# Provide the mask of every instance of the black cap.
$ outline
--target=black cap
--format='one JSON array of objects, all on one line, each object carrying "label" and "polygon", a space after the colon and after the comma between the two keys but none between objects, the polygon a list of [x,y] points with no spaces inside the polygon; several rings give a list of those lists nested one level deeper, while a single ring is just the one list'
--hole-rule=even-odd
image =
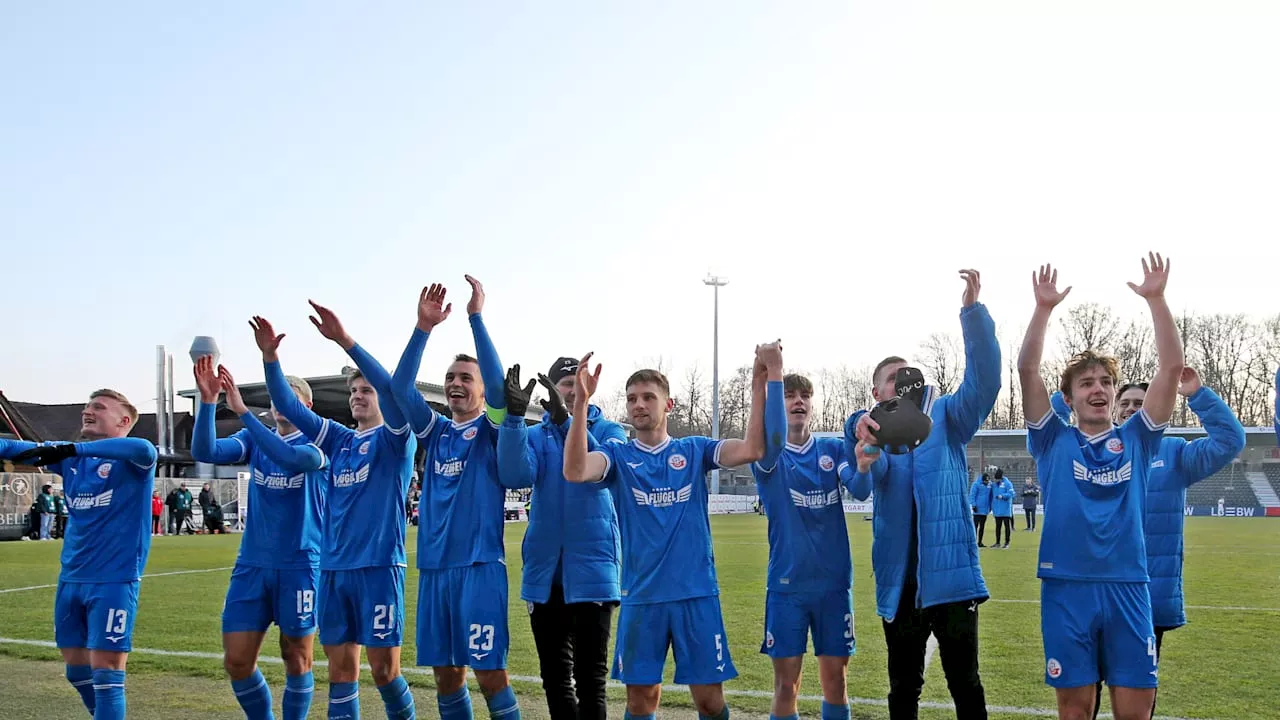
[{"label": "black cap", "polygon": [[576,373],[579,365],[579,359],[571,357],[561,357],[554,362],[547,374],[553,384],[557,384],[562,378]]}]

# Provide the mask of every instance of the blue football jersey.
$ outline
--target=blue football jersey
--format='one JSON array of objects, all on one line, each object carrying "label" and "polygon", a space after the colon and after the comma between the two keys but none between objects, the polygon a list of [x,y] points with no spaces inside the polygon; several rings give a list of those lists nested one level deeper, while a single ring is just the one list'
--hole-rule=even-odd
[{"label": "blue football jersey", "polygon": [[768,590],[780,592],[807,592],[845,590],[852,586],[852,567],[841,489],[841,473],[850,474],[841,438],[810,438],[802,447],[787,443],[773,468],[761,468],[757,462],[751,467],[768,521],[769,557],[767,579]]},{"label": "blue football jersey", "polygon": [[[243,450],[239,459],[231,462],[238,464],[249,463],[251,476],[248,493],[248,514],[236,564],[271,569],[303,569],[317,566],[319,562],[324,508],[324,486],[328,482],[329,470],[327,462],[321,469],[308,472],[296,472],[279,464],[266,455],[258,446],[249,430],[243,429],[228,438],[239,443]],[[312,444],[300,430],[280,438],[284,443],[295,446]]]},{"label": "blue football jersey", "polygon": [[669,438],[655,448],[634,440],[624,443],[605,443],[597,448],[608,460],[603,482],[609,483],[617,511],[622,539],[622,564],[621,603],[626,604],[657,603],[719,595],[709,521],[706,473],[718,466],[720,441],[696,437]]},{"label": "blue football jersey", "polygon": [[75,456],[50,467],[62,476],[68,516],[61,556],[62,568],[59,581],[79,583],[108,583],[131,582],[140,579],[145,567],[151,542],[151,505],[156,465],[154,461],[145,466],[126,460],[114,460],[88,456]]},{"label": "blue football jersey", "polygon": [[1065,424],[1051,409],[1044,417],[1028,425],[1027,446],[1040,471],[1045,509],[1043,536],[1040,544],[1038,578],[1109,582],[1148,582],[1144,533],[1145,501],[1150,465],[1157,454],[1166,424],[1156,426],[1143,409],[1125,423],[1094,436],[1086,436],[1076,427]]},{"label": "blue football jersey", "polygon": [[322,538],[321,570],[350,570],[373,567],[402,566],[406,564],[405,544],[406,518],[405,502],[412,475],[416,439],[407,426],[395,429],[382,425],[358,433],[327,418],[315,441],[330,462]]},{"label": "blue football jersey", "polygon": [[504,560],[504,517],[505,491],[498,481],[496,444],[499,429],[485,413],[464,423],[456,423],[434,412],[428,425],[419,436],[427,452],[419,508],[419,523],[417,568],[436,570]]}]

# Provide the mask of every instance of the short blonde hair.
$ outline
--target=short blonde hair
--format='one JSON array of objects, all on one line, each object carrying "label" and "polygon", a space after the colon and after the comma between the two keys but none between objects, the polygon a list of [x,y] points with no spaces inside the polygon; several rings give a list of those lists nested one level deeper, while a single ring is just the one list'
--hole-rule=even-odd
[{"label": "short blonde hair", "polygon": [[136,425],[139,413],[136,408],[127,398],[124,394],[116,390],[103,388],[95,391],[90,395],[90,400],[102,397],[113,399],[122,405],[129,417],[131,426]]},{"label": "short blonde hair", "polygon": [[286,375],[286,380],[289,386],[293,388],[301,400],[305,403],[311,403],[313,400],[313,392],[308,382],[304,379],[300,377],[292,375]]}]

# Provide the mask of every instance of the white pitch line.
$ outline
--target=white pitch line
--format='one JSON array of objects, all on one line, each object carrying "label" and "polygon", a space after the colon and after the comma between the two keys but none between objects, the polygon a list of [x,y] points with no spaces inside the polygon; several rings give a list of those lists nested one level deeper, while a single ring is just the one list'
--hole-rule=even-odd
[{"label": "white pitch line", "polygon": [[[1188,609],[1218,611],[1276,613],[1280,613],[1280,607],[1229,606],[1191,605],[1183,606]],[[1018,604],[1029,604],[1040,605],[1039,600],[1018,599],[990,598],[986,602],[995,603]]]},{"label": "white pitch line", "polygon": [[[223,656],[217,653],[193,651],[179,651],[143,648],[133,648],[130,654],[137,654],[215,660],[221,663]],[[987,711],[994,713],[1041,717],[1058,717],[1056,709],[989,705]],[[0,644],[20,645],[56,649],[56,643],[49,641],[0,637]],[[734,697],[773,698],[773,691],[724,688],[724,695]],[[887,707],[887,699],[850,697],[850,703],[856,705]],[[401,672],[406,675],[433,676],[432,669],[407,666],[401,666]],[[510,681],[541,686],[541,677],[510,674]],[[918,707],[943,710],[954,710],[954,704],[921,700]],[[688,685],[663,684],[663,692],[680,692],[688,690]],[[261,655],[258,662],[276,665],[283,665],[282,658]],[[824,698],[819,695],[800,695],[797,699],[804,701],[819,702]],[[1156,716],[1154,720],[1194,720],[1189,718],[1170,716]],[[316,659],[312,665],[319,667],[328,667],[327,660]],[[608,687],[620,689],[626,686],[615,681],[608,681]],[[1098,718],[1112,718],[1111,713],[1101,713]],[[362,670],[371,670],[367,664],[362,664]]]},{"label": "white pitch line", "polygon": [[[148,578],[180,575],[197,574],[222,571],[234,569],[232,566],[223,567],[155,573],[145,574],[141,576],[144,579]],[[10,588],[0,589],[0,594],[52,588],[56,588],[58,584],[48,584],[14,588]]]},{"label": "white pitch line", "polygon": [[924,662],[924,667],[926,672],[938,647],[938,642],[936,637],[931,632],[927,641]]}]

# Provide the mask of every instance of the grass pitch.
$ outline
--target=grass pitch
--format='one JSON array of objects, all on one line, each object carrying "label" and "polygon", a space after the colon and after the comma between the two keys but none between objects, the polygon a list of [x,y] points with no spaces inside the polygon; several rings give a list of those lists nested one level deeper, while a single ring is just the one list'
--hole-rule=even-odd
[{"label": "grass pitch", "polygon": [[[1185,580],[1189,625],[1165,636],[1157,714],[1162,717],[1232,719],[1280,717],[1280,652],[1280,522],[1266,519],[1187,518]],[[129,669],[130,717],[242,718],[221,668],[220,616],[223,598],[240,537],[232,535],[155,538],[143,585]],[[13,720],[86,717],[77,697],[62,677],[61,657],[53,647],[52,606],[58,571],[59,542],[0,543],[0,716]],[[1039,534],[1017,530],[1010,549],[983,549],[981,560],[993,601],[981,606],[981,671],[993,718],[1056,717],[1052,690],[1044,685],[1035,563]],[[772,687],[771,664],[759,651],[762,634],[767,554],[766,519],[752,515],[712,517],[718,570],[730,648],[741,676],[726,685],[735,716],[766,716]],[[849,685],[854,718],[887,718],[884,638],[875,610],[870,560],[870,524],[859,515],[849,515],[855,572],[854,594],[857,653],[850,663]],[[525,717],[547,717],[525,603],[519,599],[521,524],[506,525],[510,585],[511,671]],[[406,577],[405,673],[415,692],[420,717],[437,717],[430,670],[412,668],[417,575],[411,568]],[[940,664],[935,656],[928,667],[922,718],[954,718]],[[807,659],[801,715],[818,715],[816,662]],[[672,689],[664,693],[662,716],[694,718],[687,693]],[[327,677],[323,665],[317,665],[313,719],[325,717]],[[382,718],[380,700],[365,672],[362,714]],[[283,667],[263,660],[278,709],[283,687]],[[265,657],[278,657],[274,629],[267,637]],[[475,714],[485,717],[484,702],[473,683]],[[612,688],[616,716],[621,716],[622,688]],[[410,562],[416,538],[410,529]],[[668,683],[674,668],[667,662]]]}]

